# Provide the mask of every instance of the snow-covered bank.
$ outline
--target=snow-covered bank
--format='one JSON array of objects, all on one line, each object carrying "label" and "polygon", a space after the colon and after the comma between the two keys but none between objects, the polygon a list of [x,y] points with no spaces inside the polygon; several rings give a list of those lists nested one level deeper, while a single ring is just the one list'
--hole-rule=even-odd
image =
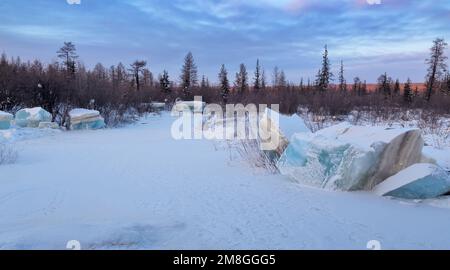
[{"label": "snow-covered bank", "polygon": [[379,240],[384,249],[414,248],[419,249],[447,249],[450,245],[450,210],[406,201],[382,198],[366,193],[351,193],[331,192],[298,186],[282,176],[265,174],[251,169],[243,162],[230,158],[230,152],[212,141],[198,140],[173,141],[169,130],[174,119],[165,114],[161,117],[153,116],[127,128],[91,131],[55,132],[50,135],[14,141],[21,150],[18,163],[0,167],[0,249],[64,249],[68,240],[79,240],[85,249],[325,249],[365,249],[368,240]]}]

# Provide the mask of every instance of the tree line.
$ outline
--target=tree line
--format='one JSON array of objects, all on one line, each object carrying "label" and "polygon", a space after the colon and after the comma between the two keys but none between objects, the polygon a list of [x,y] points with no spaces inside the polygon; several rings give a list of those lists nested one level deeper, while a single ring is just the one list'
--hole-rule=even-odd
[{"label": "tree line", "polygon": [[346,82],[344,62],[340,62],[337,76],[333,75],[327,45],[324,49],[321,66],[314,80],[301,78],[299,85],[288,81],[283,70],[275,67],[271,75],[271,82],[258,59],[251,75],[244,64],[240,64],[238,71],[232,79],[225,65],[221,65],[218,74],[218,83],[212,84],[206,76],[199,77],[193,54],[189,52],[185,57],[179,78],[172,79],[166,69],[156,76],[149,69],[146,61],[138,60],[128,65],[120,63],[108,68],[99,63],[91,71],[81,63],[74,43],[66,42],[57,52],[58,61],[45,65],[38,60],[25,62],[18,58],[9,58],[3,53],[0,58],[0,110],[13,112],[24,107],[40,106],[52,113],[53,119],[63,125],[67,122],[68,111],[74,107],[90,108],[99,110],[111,124],[119,121],[132,111],[138,113],[151,110],[150,102],[160,102],[173,103],[176,99],[189,100],[198,95],[202,96],[204,101],[224,104],[235,103],[280,104],[281,111],[285,113],[296,113],[300,107],[323,111],[331,115],[345,114],[353,110],[383,110],[387,108],[414,108],[427,109],[442,113],[450,113],[450,77],[446,62],[445,50],[448,44],[442,39],[435,39],[430,50],[430,56],[425,62],[428,68],[423,90],[412,84],[410,79],[402,83],[398,79],[394,80],[386,73],[380,75],[375,90],[369,89],[366,82],[357,77],[351,82]]}]

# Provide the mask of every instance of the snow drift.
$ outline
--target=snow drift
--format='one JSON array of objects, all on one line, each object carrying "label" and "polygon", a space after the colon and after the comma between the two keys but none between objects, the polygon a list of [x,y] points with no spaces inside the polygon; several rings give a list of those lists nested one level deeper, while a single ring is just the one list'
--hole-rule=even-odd
[{"label": "snow drift", "polygon": [[43,129],[59,129],[59,125],[57,123],[53,122],[40,122],[38,128]]},{"label": "snow drift", "polygon": [[316,133],[300,133],[293,136],[290,143],[277,164],[280,172],[294,179],[300,183],[322,188],[347,191],[358,190],[370,190],[385,179],[422,160],[422,150],[424,143],[419,130],[402,128],[396,129],[381,127],[371,127],[355,126],[348,123],[343,123],[321,130]]},{"label": "snow drift", "polygon": [[421,164],[415,164],[390,177],[375,187],[374,191],[377,195],[384,196],[390,196],[408,199],[428,199],[437,197],[445,194],[450,191],[450,174],[440,167],[433,164],[419,163]]},{"label": "snow drift", "polygon": [[20,110],[16,113],[15,120],[15,124],[20,127],[24,127],[37,128],[41,122],[51,122],[52,118],[51,114],[42,108],[40,107],[36,107],[34,108],[27,108]]},{"label": "snow drift", "polygon": [[12,114],[1,111],[0,112],[0,130],[4,130],[9,129],[11,125],[11,121],[13,120],[13,116]]},{"label": "snow drift", "polygon": [[99,129],[105,127],[105,123],[103,118],[100,115],[99,111],[94,110],[90,110],[79,108],[75,109],[74,109],[69,112],[70,122],[70,129],[72,130],[91,129]]}]

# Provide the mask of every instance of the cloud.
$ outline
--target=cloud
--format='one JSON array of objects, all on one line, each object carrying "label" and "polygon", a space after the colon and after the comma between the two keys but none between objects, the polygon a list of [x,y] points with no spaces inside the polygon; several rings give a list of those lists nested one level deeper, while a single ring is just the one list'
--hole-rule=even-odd
[{"label": "cloud", "polygon": [[[101,61],[106,65],[113,64],[118,59],[124,61],[138,57],[150,59],[151,68],[156,70],[166,68],[173,73],[179,73],[179,64],[187,51],[193,51],[201,71],[214,79],[220,64],[225,63],[232,72],[242,61],[251,67],[258,57],[270,70],[275,64],[285,69],[287,74],[292,76],[291,80],[298,80],[300,76],[313,76],[320,62],[323,45],[328,43],[333,63],[342,59],[349,65],[348,70],[361,70],[360,77],[376,78],[383,68],[383,64],[389,59],[399,61],[408,57],[426,54],[432,39],[438,36],[450,39],[450,1],[396,0],[382,0],[382,5],[369,5],[366,0],[168,0],[115,0],[103,1],[85,0],[77,8],[67,5],[66,1],[37,0],[30,6],[27,0],[1,0],[0,5],[0,39],[5,52],[19,52],[13,44],[18,37],[30,43],[36,42],[49,44],[52,54],[62,41],[69,40],[81,45],[87,63]],[[423,79],[422,66],[411,65],[409,69],[417,70],[410,76]],[[370,62],[372,69],[359,67],[365,61]],[[30,54],[37,52],[30,47]],[[391,70],[399,75],[402,71]]]}]

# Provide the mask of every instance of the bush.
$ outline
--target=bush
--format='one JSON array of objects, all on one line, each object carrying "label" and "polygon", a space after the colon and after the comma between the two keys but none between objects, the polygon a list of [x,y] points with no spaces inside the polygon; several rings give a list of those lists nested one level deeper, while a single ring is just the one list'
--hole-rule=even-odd
[{"label": "bush", "polygon": [[0,165],[11,164],[12,164],[16,162],[18,157],[18,153],[12,145],[8,144],[0,143]]}]

